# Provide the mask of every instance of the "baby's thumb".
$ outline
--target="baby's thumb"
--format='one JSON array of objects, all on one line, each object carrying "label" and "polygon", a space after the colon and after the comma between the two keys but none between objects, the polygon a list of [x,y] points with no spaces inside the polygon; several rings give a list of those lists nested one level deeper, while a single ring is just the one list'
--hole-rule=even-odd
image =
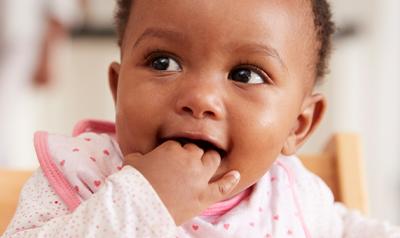
[{"label": "baby's thumb", "polygon": [[233,190],[240,180],[240,173],[237,171],[231,171],[226,174],[220,179],[210,184],[211,195],[210,198],[214,201],[211,201],[212,203],[217,201],[221,199],[223,196],[227,194]]}]

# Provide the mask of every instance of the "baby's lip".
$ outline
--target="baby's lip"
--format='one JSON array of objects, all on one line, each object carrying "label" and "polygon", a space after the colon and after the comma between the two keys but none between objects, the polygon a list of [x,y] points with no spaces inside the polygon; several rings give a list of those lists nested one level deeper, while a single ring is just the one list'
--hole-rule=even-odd
[{"label": "baby's lip", "polygon": [[[223,158],[226,154],[228,149],[226,143],[223,142],[223,140],[217,138],[217,137],[207,133],[201,132],[188,131],[184,132],[176,132],[164,135],[161,136],[159,142],[160,144],[168,140],[175,140],[179,142],[185,142],[183,141],[194,142],[204,142],[209,144],[216,148],[216,150]],[[193,143],[196,144],[198,143]]]}]

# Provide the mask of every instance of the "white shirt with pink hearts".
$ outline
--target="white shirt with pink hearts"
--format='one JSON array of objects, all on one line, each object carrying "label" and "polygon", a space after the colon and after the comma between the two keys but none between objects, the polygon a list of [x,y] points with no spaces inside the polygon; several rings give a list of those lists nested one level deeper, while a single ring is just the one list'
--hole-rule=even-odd
[{"label": "white shirt with pink hearts", "polygon": [[331,192],[320,179],[305,169],[296,157],[279,157],[268,172],[253,186],[233,198],[215,204],[180,227],[176,227],[171,216],[147,180],[136,170],[129,166],[122,167],[122,155],[114,138],[115,128],[113,123],[98,121],[83,121],[76,126],[72,137],[48,134],[42,131],[35,134],[35,146],[41,167],[26,184],[23,189],[16,214],[3,237],[171,237],[175,238],[198,237],[258,237],[262,238],[291,237],[307,238],[366,237],[400,237],[400,231],[386,224],[366,219],[334,202]]}]

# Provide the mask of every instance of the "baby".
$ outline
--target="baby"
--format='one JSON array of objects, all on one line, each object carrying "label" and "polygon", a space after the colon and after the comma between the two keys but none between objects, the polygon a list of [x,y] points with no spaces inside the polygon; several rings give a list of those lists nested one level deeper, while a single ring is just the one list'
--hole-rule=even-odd
[{"label": "baby", "polygon": [[35,146],[41,167],[25,185],[16,214],[4,237],[252,237],[268,238],[277,237],[400,237],[393,227],[367,220],[335,203],[327,186],[317,177],[306,170],[294,154],[313,132],[323,116],[326,104],[323,95],[313,92],[314,85],[324,76],[334,28],[328,4],[325,0],[204,0],[200,1],[186,0],[118,0],[116,16],[122,62],[112,62],[109,71],[109,82],[116,109],[116,122],[82,121],[75,127],[72,137],[37,132],[35,136]]}]

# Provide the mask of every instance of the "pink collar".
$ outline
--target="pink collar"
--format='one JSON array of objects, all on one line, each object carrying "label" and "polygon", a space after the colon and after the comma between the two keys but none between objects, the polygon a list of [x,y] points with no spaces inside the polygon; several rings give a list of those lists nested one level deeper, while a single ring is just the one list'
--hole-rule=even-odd
[{"label": "pink collar", "polygon": [[214,204],[201,213],[201,216],[219,216],[223,215],[230,210],[235,207],[243,200],[249,196],[252,190],[252,187],[250,187],[245,190],[241,192],[233,197]]}]

